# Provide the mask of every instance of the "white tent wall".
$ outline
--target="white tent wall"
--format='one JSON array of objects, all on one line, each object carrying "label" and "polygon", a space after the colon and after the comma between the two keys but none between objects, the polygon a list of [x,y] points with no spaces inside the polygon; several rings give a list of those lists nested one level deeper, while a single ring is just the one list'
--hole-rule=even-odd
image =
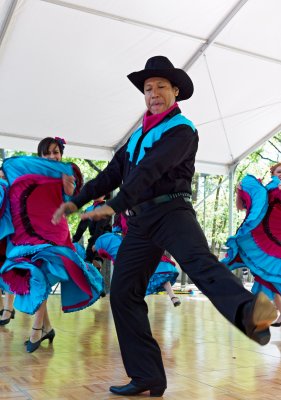
[{"label": "white tent wall", "polygon": [[183,112],[198,128],[200,139],[196,168],[199,172],[228,174],[236,163],[281,129],[281,54],[280,27],[281,0],[176,0],[172,3],[167,0],[114,0],[0,0],[0,147],[15,150],[36,151],[37,144],[44,136],[61,136],[67,139],[66,155],[76,157],[109,160],[114,152],[131,132],[133,127],[138,124],[145,109],[143,98],[125,76],[130,72],[143,69],[146,60],[153,55],[165,55],[170,58],[174,65],[186,69],[194,83],[195,91],[191,100],[179,104]]}]

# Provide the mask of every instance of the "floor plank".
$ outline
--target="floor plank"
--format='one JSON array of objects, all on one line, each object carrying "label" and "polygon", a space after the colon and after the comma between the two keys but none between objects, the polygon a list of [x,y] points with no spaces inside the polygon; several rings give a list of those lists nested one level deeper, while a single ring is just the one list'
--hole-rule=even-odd
[{"label": "floor plank", "polygon": [[[166,295],[154,295],[147,298],[152,329],[161,347],[168,380],[168,387],[165,393],[165,400],[176,400],[187,398],[198,400],[275,400],[280,397],[281,377],[280,353],[281,347],[281,328],[272,328],[272,341],[263,347],[249,340],[222,317],[205,297],[197,292],[193,297],[187,294],[179,295],[183,304],[175,309]],[[31,354],[26,353],[23,343],[28,336],[32,323],[32,317],[18,312],[10,324],[0,328],[0,399],[31,400],[92,400],[125,399],[129,397],[115,396],[108,391],[108,387],[112,384],[128,383],[122,364],[109,303],[109,296],[100,300],[90,308],[76,313],[63,314],[60,309],[60,295],[51,295],[48,301],[51,319],[57,333],[52,346],[45,341],[37,351]],[[148,398],[148,393],[136,398]]]}]

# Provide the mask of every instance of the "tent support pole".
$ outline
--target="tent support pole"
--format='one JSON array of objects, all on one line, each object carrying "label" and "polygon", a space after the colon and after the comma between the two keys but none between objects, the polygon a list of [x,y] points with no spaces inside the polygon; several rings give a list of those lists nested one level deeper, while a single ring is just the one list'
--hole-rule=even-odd
[{"label": "tent support pole", "polygon": [[233,180],[234,174],[234,170],[232,167],[229,172],[229,210],[228,217],[229,223],[228,232],[229,236],[231,236],[233,231],[233,197],[234,184]]}]

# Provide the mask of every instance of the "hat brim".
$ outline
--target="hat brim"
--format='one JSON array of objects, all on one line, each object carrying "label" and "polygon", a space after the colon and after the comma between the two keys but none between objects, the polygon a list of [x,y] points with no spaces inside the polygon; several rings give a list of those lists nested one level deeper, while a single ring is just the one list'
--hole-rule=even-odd
[{"label": "hat brim", "polygon": [[144,94],[144,83],[146,79],[154,77],[161,77],[166,79],[170,81],[174,85],[172,86],[177,86],[179,90],[179,94],[176,99],[178,101],[185,100],[191,97],[193,93],[194,89],[192,81],[188,75],[185,71],[181,69],[174,68],[172,69],[147,69],[131,73],[127,76],[130,81]]}]

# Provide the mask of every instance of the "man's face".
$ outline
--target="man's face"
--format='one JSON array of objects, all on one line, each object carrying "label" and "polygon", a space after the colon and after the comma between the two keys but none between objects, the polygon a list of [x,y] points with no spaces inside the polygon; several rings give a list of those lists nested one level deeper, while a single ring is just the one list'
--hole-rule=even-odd
[{"label": "man's face", "polygon": [[146,105],[151,114],[157,114],[161,113],[165,111],[172,106],[175,102],[176,96],[179,92],[178,88],[171,85],[170,81],[164,78],[158,77],[153,77],[146,80],[144,84],[144,92]]}]

